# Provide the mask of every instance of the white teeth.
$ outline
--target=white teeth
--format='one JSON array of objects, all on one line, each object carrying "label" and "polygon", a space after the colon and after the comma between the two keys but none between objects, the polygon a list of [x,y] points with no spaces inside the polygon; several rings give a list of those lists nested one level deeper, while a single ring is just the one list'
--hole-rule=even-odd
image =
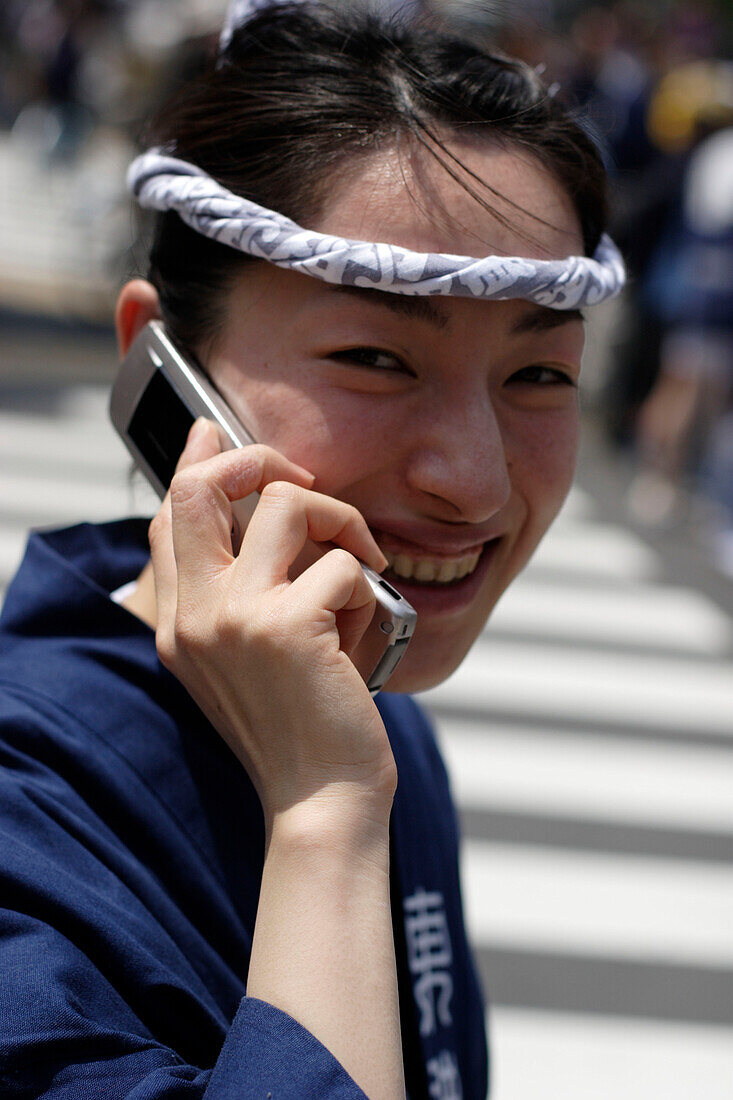
[{"label": "white teeth", "polygon": [[389,565],[396,574],[405,578],[411,577],[413,573],[413,567],[414,563],[406,555],[402,554],[394,556],[390,554],[385,554]]},{"label": "white teeth", "polygon": [[413,567],[413,578],[422,582],[430,582],[436,579],[437,573],[433,563],[428,560],[421,560]]},{"label": "white teeth", "polygon": [[461,579],[474,571],[481,556],[481,550],[459,558],[448,560],[437,560],[425,558],[413,559],[403,553],[393,554],[384,550],[390,568],[395,575],[404,579],[411,579],[425,583],[449,583],[457,579]]},{"label": "white teeth", "polygon": [[447,583],[455,579],[458,575],[458,569],[455,562],[444,562],[440,567],[440,568],[435,579],[440,583]]}]

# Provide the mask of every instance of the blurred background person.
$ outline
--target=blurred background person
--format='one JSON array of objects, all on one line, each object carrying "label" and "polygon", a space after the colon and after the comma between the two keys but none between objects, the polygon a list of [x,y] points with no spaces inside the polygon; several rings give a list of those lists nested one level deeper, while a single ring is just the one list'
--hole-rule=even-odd
[{"label": "blurred background person", "polygon": [[643,289],[648,308],[661,332],[658,377],[638,412],[635,438],[641,471],[631,488],[630,504],[636,517],[653,523],[668,521],[684,506],[685,492],[695,487],[722,507],[724,527],[730,527],[733,501],[729,413],[733,367],[733,64],[724,62],[697,62],[672,71],[661,84],[652,107],[652,122],[664,140],[688,144],[679,191],[669,209],[665,231],[651,260]]}]

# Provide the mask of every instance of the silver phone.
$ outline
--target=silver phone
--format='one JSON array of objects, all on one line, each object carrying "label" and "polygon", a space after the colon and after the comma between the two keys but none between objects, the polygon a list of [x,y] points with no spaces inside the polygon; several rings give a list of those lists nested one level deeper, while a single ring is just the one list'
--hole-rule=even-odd
[{"label": "silver phone", "polygon": [[[222,450],[245,446],[255,442],[203,371],[177,349],[160,321],[152,321],[140,333],[120,367],[111,395],[109,417],[140,469],[162,499],[167,491],[192,423],[202,415],[218,425]],[[377,604],[374,616],[352,658],[373,696],[382,690],[403,656],[415,629],[417,613],[408,601],[391,585],[365,564],[361,563],[364,574],[375,595]],[[233,544],[237,546],[255,509],[259,495],[255,493],[233,504],[234,521]],[[311,544],[315,553],[325,553],[331,546]]]}]

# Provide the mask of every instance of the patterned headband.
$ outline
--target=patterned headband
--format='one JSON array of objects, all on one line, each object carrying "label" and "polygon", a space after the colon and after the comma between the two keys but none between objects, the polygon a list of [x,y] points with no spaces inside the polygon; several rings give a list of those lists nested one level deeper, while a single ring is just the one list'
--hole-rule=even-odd
[{"label": "patterned headband", "polygon": [[[129,186],[143,206],[161,210],[175,210],[188,225],[205,235],[251,255],[328,282],[364,286],[401,294],[466,296],[487,299],[523,298],[555,309],[571,309],[600,303],[618,294],[625,282],[625,268],[620,254],[610,237],[604,234],[592,258],[574,255],[561,260],[543,261],[520,257],[487,256],[482,258],[416,253],[394,245],[341,239],[301,228],[288,218],[231,193],[198,168],[155,149],[134,162],[129,173]],[[263,9],[303,0],[231,0],[220,42],[220,52],[225,52],[236,28]]]},{"label": "patterned headband", "polygon": [[475,258],[433,253],[417,253],[395,245],[349,240],[304,229],[288,218],[228,191],[198,167],[154,149],[134,160],[128,174],[128,186],[143,207],[176,213],[192,228],[211,239],[282,267],[333,283],[366,287],[408,295],[445,295],[501,300],[519,297],[554,309],[572,309],[597,304],[617,294],[625,282],[624,264],[615,244],[604,234],[593,257],[577,256],[545,261],[521,257],[491,256]]}]

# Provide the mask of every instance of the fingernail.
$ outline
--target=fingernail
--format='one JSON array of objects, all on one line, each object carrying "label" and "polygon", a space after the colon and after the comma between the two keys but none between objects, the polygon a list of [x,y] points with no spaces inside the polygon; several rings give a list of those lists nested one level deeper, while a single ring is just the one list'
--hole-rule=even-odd
[{"label": "fingernail", "polygon": [[294,464],[299,471],[303,474],[304,478],[310,481],[311,485],[315,482],[316,476],[306,469],[298,464]]},{"label": "fingernail", "polygon": [[377,568],[377,572],[383,572],[387,566],[389,562],[381,550],[378,550],[379,557],[381,560],[381,564]]}]

